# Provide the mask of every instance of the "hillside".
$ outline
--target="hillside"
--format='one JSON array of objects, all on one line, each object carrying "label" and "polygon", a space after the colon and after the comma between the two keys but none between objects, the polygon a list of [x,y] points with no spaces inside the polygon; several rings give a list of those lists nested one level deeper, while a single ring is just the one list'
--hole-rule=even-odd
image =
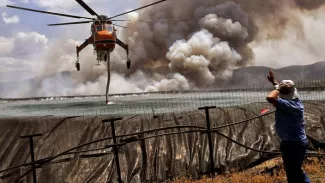
[{"label": "hillside", "polygon": [[[273,69],[277,80],[289,79],[295,81],[313,78],[325,78],[325,61],[321,61],[311,65],[307,65],[301,66],[297,65],[285,67],[277,69]],[[268,74],[270,68],[266,67],[256,66],[251,67],[247,67],[234,70],[233,76],[225,85],[232,85],[238,87],[242,87],[256,85],[263,85],[267,82],[266,78]]]}]

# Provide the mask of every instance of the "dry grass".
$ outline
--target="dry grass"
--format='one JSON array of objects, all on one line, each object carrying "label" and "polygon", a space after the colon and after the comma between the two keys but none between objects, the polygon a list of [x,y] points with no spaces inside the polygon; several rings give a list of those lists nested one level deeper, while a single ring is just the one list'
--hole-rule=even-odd
[{"label": "dry grass", "polygon": [[[286,183],[286,179],[285,172],[283,168],[282,158],[276,158],[266,162],[260,165],[250,169],[244,171],[238,172],[234,171],[230,174],[224,175],[219,175],[213,178],[205,177],[199,180],[193,180],[190,178],[182,177],[174,180],[169,183]],[[307,158],[304,162],[303,168],[313,183],[325,183],[325,158],[321,159],[317,158]]]}]

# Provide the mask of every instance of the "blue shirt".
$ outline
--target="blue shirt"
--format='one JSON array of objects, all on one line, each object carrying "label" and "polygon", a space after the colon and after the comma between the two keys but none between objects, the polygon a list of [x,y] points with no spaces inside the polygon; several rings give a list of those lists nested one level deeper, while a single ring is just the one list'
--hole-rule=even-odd
[{"label": "blue shirt", "polygon": [[299,99],[291,100],[287,100],[279,98],[278,98],[276,106],[275,120],[276,122],[275,124],[276,132],[282,141],[305,141],[306,139],[305,127],[304,114],[304,106],[301,100]]}]

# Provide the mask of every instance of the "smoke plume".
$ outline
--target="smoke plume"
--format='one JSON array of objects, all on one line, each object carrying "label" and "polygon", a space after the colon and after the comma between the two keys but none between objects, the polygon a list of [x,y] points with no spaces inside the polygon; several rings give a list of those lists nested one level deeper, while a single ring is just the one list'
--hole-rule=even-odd
[{"label": "smoke plume", "polygon": [[[244,66],[258,64],[252,45],[256,45],[272,41],[278,41],[285,40],[288,34],[288,30],[292,33],[302,36],[298,39],[304,40],[305,32],[301,18],[304,16],[302,11],[313,11],[321,8],[325,1],[315,1],[308,3],[298,0],[263,1],[253,0],[230,1],[218,0],[207,0],[203,1],[187,0],[185,9],[183,1],[177,1],[165,3],[160,5],[143,11],[137,16],[131,16],[135,19],[150,19],[154,22],[140,22],[134,21],[128,24],[128,28],[125,33],[126,39],[133,49],[131,53],[134,63],[132,71],[127,74],[131,77],[133,72],[149,65],[154,66],[156,65],[168,67],[167,73],[162,74],[177,73],[185,77],[192,88],[204,89],[218,86],[217,80],[231,77],[232,70]],[[161,20],[189,20],[186,22],[167,22]],[[144,0],[143,4],[151,3],[153,1]],[[146,71],[155,72],[155,67],[154,67]],[[272,51],[273,47],[267,50]]]}]

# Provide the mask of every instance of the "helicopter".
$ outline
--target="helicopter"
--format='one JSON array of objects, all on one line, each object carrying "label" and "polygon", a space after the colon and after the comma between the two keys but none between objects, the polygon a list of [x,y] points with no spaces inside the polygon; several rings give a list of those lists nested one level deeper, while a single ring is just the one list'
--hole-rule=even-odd
[{"label": "helicopter", "polygon": [[124,21],[130,21],[128,20],[116,20],[112,19],[123,15],[161,3],[168,0],[162,0],[143,6],[139,8],[128,11],[111,17],[107,17],[106,15],[99,15],[92,9],[82,0],[76,0],[76,2],[86,10],[91,15],[97,17],[94,18],[72,15],[52,12],[33,9],[15,6],[7,5],[8,8],[12,8],[16,9],[54,15],[79,19],[88,19],[85,21],[72,22],[52,24],[48,24],[48,26],[59,26],[63,25],[84,24],[91,23],[91,36],[84,41],[79,47],[77,44],[76,48],[77,60],[75,64],[77,71],[80,71],[79,54],[81,51],[89,45],[92,44],[94,48],[94,53],[97,57],[98,64],[103,61],[107,63],[107,73],[108,75],[106,89],[106,104],[109,104],[108,96],[110,81],[110,53],[114,51],[116,44],[125,49],[127,56],[127,60],[126,65],[129,70],[131,66],[131,61],[129,58],[129,46],[117,38],[116,30],[115,26],[123,28],[127,28],[113,23],[113,22]]}]

